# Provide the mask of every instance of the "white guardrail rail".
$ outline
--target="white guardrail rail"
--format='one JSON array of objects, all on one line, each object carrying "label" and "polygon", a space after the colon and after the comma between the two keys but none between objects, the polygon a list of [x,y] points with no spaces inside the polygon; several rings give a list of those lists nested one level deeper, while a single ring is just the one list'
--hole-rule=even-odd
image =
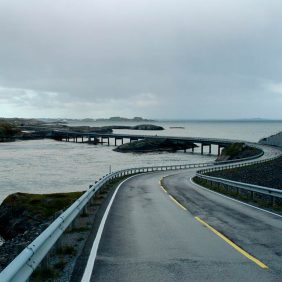
[{"label": "white guardrail rail", "polygon": [[280,153],[274,157],[261,160],[255,160],[257,161],[238,163],[240,164],[227,165],[218,167],[214,166],[214,167],[197,171],[196,176],[201,179],[215,183],[233,187],[244,190],[258,193],[282,199],[282,190],[278,189],[271,188],[263,186],[246,183],[220,178],[212,176],[205,174],[212,172],[226,170],[234,168],[242,167],[257,164],[259,164],[274,160],[280,157],[282,154]]},{"label": "white guardrail rail", "polygon": [[[33,272],[55,244],[64,232],[72,223],[83,210],[83,209],[90,200],[101,188],[105,184],[109,181],[115,178],[141,173],[171,170],[176,170],[215,166],[213,169],[221,169],[218,165],[223,165],[223,169],[240,166],[242,164],[226,165],[235,162],[248,161],[262,156],[263,152],[258,155],[253,157],[232,161],[199,163],[195,164],[184,164],[180,165],[158,166],[134,168],[121,170],[108,174],[99,179],[95,184],[90,186],[88,190],[68,208],[54,221],[31,243],[0,273],[0,281],[3,282],[9,281],[20,282],[27,281]],[[197,175],[202,178],[210,178],[201,173],[212,170],[204,170],[198,172]],[[276,190],[267,188],[270,193],[276,193],[280,195]],[[243,165],[250,165],[254,163],[260,163],[255,161],[246,163]],[[222,179],[216,181],[224,181]],[[254,189],[253,185],[249,185]],[[256,188],[257,190],[261,188]]]},{"label": "white guardrail rail", "polygon": [[214,177],[200,174],[201,173],[197,173],[196,176],[202,179],[203,179],[216,183],[229,186],[235,187],[241,189],[258,193],[274,197],[281,198],[282,198],[282,190],[270,188],[262,186],[245,183],[239,182],[234,181],[221,178]]}]

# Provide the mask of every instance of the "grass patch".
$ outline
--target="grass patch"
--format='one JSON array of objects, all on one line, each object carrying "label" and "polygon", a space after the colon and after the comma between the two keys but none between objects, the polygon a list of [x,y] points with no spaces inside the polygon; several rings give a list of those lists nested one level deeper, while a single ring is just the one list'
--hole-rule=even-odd
[{"label": "grass patch", "polygon": [[69,232],[68,230],[68,233],[83,232],[89,231],[91,229],[88,227],[74,227],[76,228],[72,228]]},{"label": "grass patch", "polygon": [[60,261],[55,264],[54,263],[54,268],[57,270],[62,271],[64,268],[66,264],[66,261],[63,259],[60,260]]},{"label": "grass patch", "polygon": [[38,194],[18,193],[10,195],[4,200],[3,204],[19,207],[28,212],[32,215],[33,214],[39,216],[43,218],[47,218],[57,212],[65,209],[71,205],[75,200],[81,196],[83,192],[72,192],[70,193],[66,193],[44,194]]},{"label": "grass patch", "polygon": [[57,277],[58,274],[57,273],[53,268],[44,268],[38,267],[33,273],[31,277],[31,281],[33,281],[40,282],[45,281],[49,279],[53,279]]},{"label": "grass patch", "polygon": [[65,246],[63,246],[56,249],[56,254],[61,255],[68,255],[72,256],[76,254],[77,251],[76,250],[73,246],[67,245]]}]

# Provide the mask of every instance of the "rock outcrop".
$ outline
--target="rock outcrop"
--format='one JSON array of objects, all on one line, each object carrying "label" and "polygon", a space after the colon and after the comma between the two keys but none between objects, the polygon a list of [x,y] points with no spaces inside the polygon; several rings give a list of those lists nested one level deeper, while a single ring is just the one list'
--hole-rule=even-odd
[{"label": "rock outcrop", "polygon": [[261,153],[261,150],[258,149],[253,147],[248,146],[244,143],[234,143],[227,146],[227,147],[223,149],[220,155],[216,160],[217,161],[222,161],[233,160],[251,157],[257,155]]},{"label": "rock outcrop", "polygon": [[114,149],[114,151],[126,153],[125,152],[145,153],[148,152],[154,152],[163,151],[174,152],[178,150],[184,150],[197,147],[198,146],[193,143],[185,141],[173,140],[165,138],[153,139],[147,138],[145,139],[128,143],[121,145]]},{"label": "rock outcrop", "polygon": [[18,254],[31,242],[59,216],[64,209],[71,205],[83,192],[73,192],[71,193],[62,193],[41,195],[37,194],[17,193],[9,195],[3,202],[0,207],[0,235],[5,239],[4,244],[0,248],[0,271]]},{"label": "rock outcrop", "polygon": [[139,124],[141,125],[131,126],[118,125],[106,126],[105,126],[101,128],[116,129],[120,129],[137,130],[164,130],[164,128],[163,127],[150,124]]},{"label": "rock outcrop", "polygon": [[278,133],[265,138],[263,138],[260,140],[259,141],[260,144],[269,145],[275,146],[282,147],[282,132],[280,132]]}]

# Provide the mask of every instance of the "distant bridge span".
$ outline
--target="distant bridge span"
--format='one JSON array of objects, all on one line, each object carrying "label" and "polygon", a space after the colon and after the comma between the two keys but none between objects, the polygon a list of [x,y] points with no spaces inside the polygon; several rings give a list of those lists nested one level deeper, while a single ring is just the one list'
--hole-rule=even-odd
[{"label": "distant bridge span", "polygon": [[[246,142],[239,140],[233,140],[212,138],[194,137],[187,137],[165,136],[150,135],[132,134],[122,134],[112,133],[86,132],[64,131],[57,131],[53,131],[53,135],[54,139],[61,141],[79,143],[104,144],[110,145],[110,140],[113,139],[114,141],[114,145],[117,146],[117,141],[120,140],[122,145],[124,143],[124,139],[126,139],[130,142],[140,140],[147,138],[154,139],[167,139],[182,142],[189,144],[199,144],[201,149],[201,154],[204,154],[204,147],[208,147],[208,153],[211,154],[211,146],[214,145],[218,146],[217,154],[220,154],[222,148],[225,148],[226,146],[235,142]],[[192,148],[192,152],[194,152],[194,148]]]}]

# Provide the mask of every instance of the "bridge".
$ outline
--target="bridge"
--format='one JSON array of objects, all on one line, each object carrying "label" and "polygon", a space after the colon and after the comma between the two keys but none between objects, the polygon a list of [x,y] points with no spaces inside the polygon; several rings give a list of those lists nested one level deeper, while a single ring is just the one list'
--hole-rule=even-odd
[{"label": "bridge", "polygon": [[[245,141],[222,139],[211,138],[195,137],[187,137],[165,136],[150,135],[132,134],[104,133],[92,132],[86,133],[82,132],[66,131],[59,131],[57,130],[52,133],[53,138],[60,141],[80,143],[99,144],[105,144],[107,145],[114,144],[116,147],[119,141],[121,145],[126,141],[130,142],[135,141],[142,140],[146,138],[155,139],[155,140],[162,139],[167,139],[182,142],[189,144],[193,144],[199,146],[202,154],[204,154],[204,148],[208,146],[208,154],[211,154],[212,150],[212,145],[217,147],[217,152],[220,156],[221,149],[226,147],[226,146],[235,142],[243,142]],[[194,152],[194,146],[190,149]],[[186,152],[186,148],[184,151]]]},{"label": "bridge", "polygon": [[125,178],[109,195],[95,216],[91,233],[95,236],[89,236],[86,245],[79,257],[70,281],[207,281],[279,281],[282,273],[281,241],[282,219],[281,214],[254,206],[219,194],[197,185],[191,180],[196,174],[204,179],[226,187],[235,187],[239,193],[246,191],[254,191],[258,194],[265,194],[276,199],[282,199],[282,191],[280,190],[239,183],[235,183],[213,178],[206,179],[205,170],[210,169],[234,168],[264,162],[282,155],[278,149],[261,146],[265,154],[242,160],[237,163],[224,162],[216,166],[213,162],[181,165],[131,168],[107,174],[90,187],[76,202],[63,213],[18,256],[0,275],[0,281],[26,281],[39,265],[44,265],[52,249],[62,244],[61,238],[64,233],[78,218],[109,180]]}]

